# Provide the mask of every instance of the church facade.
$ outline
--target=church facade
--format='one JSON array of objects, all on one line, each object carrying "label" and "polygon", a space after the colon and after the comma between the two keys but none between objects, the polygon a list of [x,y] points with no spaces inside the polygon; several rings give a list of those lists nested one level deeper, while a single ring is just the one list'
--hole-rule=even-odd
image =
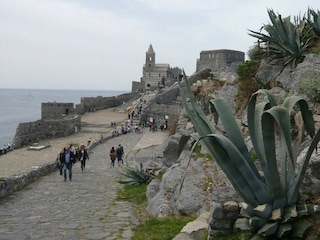
[{"label": "church facade", "polygon": [[182,71],[181,69],[176,67],[174,68],[170,68],[170,65],[166,63],[164,64],[156,63],[156,58],[155,53],[151,44],[150,45],[146,53],[145,63],[143,66],[143,75],[141,79],[141,84],[144,89],[154,89],[172,85],[175,81],[177,81]]}]

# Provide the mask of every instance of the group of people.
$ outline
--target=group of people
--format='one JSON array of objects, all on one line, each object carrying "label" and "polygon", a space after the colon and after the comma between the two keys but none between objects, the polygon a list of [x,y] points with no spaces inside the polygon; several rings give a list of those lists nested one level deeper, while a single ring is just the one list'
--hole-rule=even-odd
[{"label": "group of people", "polygon": [[0,150],[0,156],[2,154],[6,154],[8,151],[13,150],[13,144],[9,142],[10,143],[5,144]]},{"label": "group of people", "polygon": [[111,149],[109,153],[111,162],[111,167],[114,167],[116,159],[118,162],[118,166],[123,165],[124,163],[124,149],[122,145],[120,143],[117,148],[113,147]]},{"label": "group of people", "polygon": [[86,149],[84,144],[81,144],[76,150],[72,144],[67,146],[58,154],[56,161],[61,176],[63,173],[64,181],[68,180],[67,179],[67,175],[68,176],[70,181],[72,181],[72,166],[78,161],[82,162],[81,163],[81,169],[82,173],[84,171],[86,166],[86,161],[90,159],[89,158],[88,150]]}]

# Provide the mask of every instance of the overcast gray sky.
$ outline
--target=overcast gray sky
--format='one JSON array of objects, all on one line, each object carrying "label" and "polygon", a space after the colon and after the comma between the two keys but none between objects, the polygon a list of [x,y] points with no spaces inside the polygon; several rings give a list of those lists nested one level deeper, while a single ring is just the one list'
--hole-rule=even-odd
[{"label": "overcast gray sky", "polygon": [[307,12],[308,7],[319,10],[319,0],[294,0],[288,1],[278,0],[122,0],[0,0],[0,88],[78,89],[109,90],[131,90],[131,81],[140,81],[146,51],[151,43],[156,53],[156,63],[169,63],[171,67],[180,67],[185,69],[188,76],[195,71],[196,61],[202,50],[227,49],[238,50],[247,53],[249,47],[254,45],[255,39],[248,35],[248,30],[259,30],[262,25],[270,22],[266,9],[271,8],[285,17],[290,15],[295,16]]}]

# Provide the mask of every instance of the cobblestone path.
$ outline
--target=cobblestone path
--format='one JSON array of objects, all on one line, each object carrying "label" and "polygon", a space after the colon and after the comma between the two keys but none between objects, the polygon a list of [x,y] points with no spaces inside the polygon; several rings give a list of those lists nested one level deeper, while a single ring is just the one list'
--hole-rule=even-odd
[{"label": "cobblestone path", "polygon": [[125,152],[129,152],[139,140],[143,134],[138,134],[133,133],[117,137],[95,147],[90,154],[90,159],[87,163],[85,171],[81,172],[79,162],[73,166],[73,176],[72,181],[64,181],[63,177],[59,175],[58,171],[41,178],[27,187],[0,201],[0,240],[35,240],[39,239],[44,240],[57,240],[66,239],[70,240],[87,239],[98,239],[111,240],[118,239],[127,240],[131,238],[132,234],[132,227],[136,225],[137,221],[133,215],[133,208],[126,202],[116,201],[116,191],[124,186],[116,182],[118,167],[110,168],[110,162],[108,153],[112,145],[116,147],[120,142],[124,147]]}]

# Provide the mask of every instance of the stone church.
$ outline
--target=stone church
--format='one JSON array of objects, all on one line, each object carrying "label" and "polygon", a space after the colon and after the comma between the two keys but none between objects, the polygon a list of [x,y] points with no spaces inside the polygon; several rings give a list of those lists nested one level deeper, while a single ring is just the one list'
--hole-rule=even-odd
[{"label": "stone church", "polygon": [[171,85],[178,80],[180,75],[181,75],[182,71],[180,68],[174,67],[176,68],[171,68],[169,64],[165,63],[165,64],[156,63],[155,55],[155,51],[154,51],[152,46],[151,43],[146,53],[145,63],[143,66],[143,75],[141,79],[141,85],[143,89],[155,89],[160,88]]}]

